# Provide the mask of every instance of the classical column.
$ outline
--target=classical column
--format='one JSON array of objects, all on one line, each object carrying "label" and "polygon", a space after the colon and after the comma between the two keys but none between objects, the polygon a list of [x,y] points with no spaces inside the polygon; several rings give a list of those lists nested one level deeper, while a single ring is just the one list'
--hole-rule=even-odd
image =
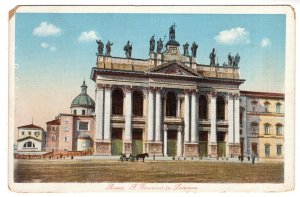
[{"label": "classical column", "polygon": [[100,84],[97,85],[96,94],[96,128],[96,140],[102,140],[103,138],[103,115],[104,101],[104,97],[103,99],[104,93],[103,86]]},{"label": "classical column", "polygon": [[184,140],[185,142],[189,142],[190,125],[190,105],[189,92],[187,91],[185,92],[184,107]]},{"label": "classical column", "polygon": [[240,95],[236,94],[234,100],[234,143],[236,143],[236,144],[240,143],[240,105],[239,96]]},{"label": "classical column", "polygon": [[228,97],[228,109],[227,107],[228,111],[228,134],[227,139],[228,143],[233,143],[234,141],[234,116],[233,95],[231,92]]},{"label": "classical column", "polygon": [[214,143],[218,142],[216,140],[216,94],[217,93],[213,92],[210,97],[211,101],[210,99],[210,112],[211,122],[210,139],[210,143]]},{"label": "classical column", "polygon": [[131,126],[132,110],[132,91],[130,87],[127,87],[125,91],[125,135],[124,137],[126,142],[131,142],[132,138]]},{"label": "classical column", "polygon": [[154,98],[153,89],[149,88],[148,95],[148,136],[147,140],[149,141],[153,141],[154,131]]},{"label": "classical column", "polygon": [[182,127],[180,126],[178,127],[177,140],[177,156],[182,156]]},{"label": "classical column", "polygon": [[162,117],[162,113],[161,108],[162,110],[161,99],[161,94],[160,90],[157,90],[156,93],[155,112],[155,141],[157,142],[161,142],[161,125]]},{"label": "classical column", "polygon": [[111,140],[111,120],[110,122],[111,116],[111,98],[111,89],[110,87],[106,87],[105,90],[105,101],[104,122],[104,140],[109,141]]},{"label": "classical column", "polygon": [[199,142],[198,131],[198,119],[197,116],[198,118],[197,110],[198,112],[197,107],[197,105],[196,92],[193,92],[191,96],[191,142],[193,143],[197,143]]},{"label": "classical column", "polygon": [[164,151],[164,156],[168,156],[167,153],[167,131],[168,129],[166,125],[164,127],[164,149],[163,153]]},{"label": "classical column", "polygon": [[177,106],[177,117],[180,117],[180,112],[181,114],[180,107],[180,98],[178,93]]}]

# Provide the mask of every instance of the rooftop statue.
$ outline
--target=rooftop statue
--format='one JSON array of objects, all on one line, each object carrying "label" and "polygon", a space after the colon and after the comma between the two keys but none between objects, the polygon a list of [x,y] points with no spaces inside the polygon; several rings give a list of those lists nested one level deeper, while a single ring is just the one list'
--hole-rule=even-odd
[{"label": "rooftop statue", "polygon": [[234,59],[233,63],[233,67],[238,67],[238,65],[240,61],[240,57],[238,53],[237,53]]},{"label": "rooftop statue", "polygon": [[98,45],[98,55],[103,56],[103,51],[104,45],[101,40],[96,40],[96,41]]},{"label": "rooftop statue", "polygon": [[175,42],[175,22],[169,29],[169,40],[174,40]]},{"label": "rooftop statue", "polygon": [[125,46],[124,45],[124,49],[126,57],[127,58],[131,58],[132,50],[132,42],[131,45],[129,40]]},{"label": "rooftop statue", "polygon": [[197,53],[197,50],[198,46],[194,41],[191,47],[192,57],[196,57]]},{"label": "rooftop statue", "polygon": [[184,52],[184,56],[189,56],[189,50],[188,52],[189,45],[187,41],[183,46]]},{"label": "rooftop statue", "polygon": [[149,48],[150,52],[154,52],[155,48],[155,42],[154,35],[153,35],[150,40],[150,50]]},{"label": "rooftop statue", "polygon": [[209,56],[210,60],[210,66],[215,66],[216,64],[215,65],[216,52],[214,48],[213,47],[212,51]]},{"label": "rooftop statue", "polygon": [[111,50],[111,46],[114,44],[112,42],[111,44],[109,40],[106,45],[106,54],[104,55],[108,56],[112,56],[110,54]]},{"label": "rooftop statue", "polygon": [[157,53],[161,53],[161,52],[163,48],[163,40],[162,42],[161,37],[157,42]]},{"label": "rooftop statue", "polygon": [[228,55],[228,65],[229,67],[233,66],[233,55],[232,57],[230,52]]}]

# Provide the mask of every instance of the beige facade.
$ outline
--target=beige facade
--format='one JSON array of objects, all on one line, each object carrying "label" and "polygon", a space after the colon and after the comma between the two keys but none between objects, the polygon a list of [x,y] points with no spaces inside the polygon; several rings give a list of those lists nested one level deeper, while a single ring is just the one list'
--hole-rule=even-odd
[{"label": "beige facade", "polygon": [[[240,155],[240,120],[239,87],[245,80],[239,78],[239,68],[235,66],[220,66],[215,63],[208,65],[198,64],[195,56],[183,55],[180,50],[180,44],[174,40],[169,40],[166,45],[166,49],[162,52],[150,52],[149,59],[140,59],[104,56],[98,54],[96,67],[92,69],[91,79],[96,82],[96,113],[95,155],[116,155],[120,153],[147,152],[151,155],[166,156],[185,156],[196,157],[200,156],[221,157],[228,157]],[[137,108],[142,109],[138,115],[133,113]]]},{"label": "beige facade", "polygon": [[261,158],[274,158],[280,159],[284,158],[284,110],[285,106],[284,99],[284,94],[274,93],[257,92],[241,91],[241,97],[242,101],[240,106],[247,110],[245,110],[243,116],[247,117],[246,118],[244,124],[243,133],[245,133],[246,140],[244,146],[245,147],[244,152],[246,154],[256,153]]},{"label": "beige facade", "polygon": [[43,128],[40,127],[32,124],[28,125],[18,127],[18,132],[17,147],[17,151],[20,152],[38,152],[45,151],[45,133],[43,129]]}]

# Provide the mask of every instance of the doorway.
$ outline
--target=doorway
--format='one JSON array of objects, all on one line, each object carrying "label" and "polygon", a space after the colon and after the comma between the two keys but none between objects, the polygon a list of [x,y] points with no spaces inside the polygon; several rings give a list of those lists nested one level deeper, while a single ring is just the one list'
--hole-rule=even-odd
[{"label": "doorway", "polygon": [[167,133],[167,155],[170,156],[176,156],[177,148],[177,130],[168,130]]},{"label": "doorway", "polygon": [[123,147],[122,132],[122,128],[113,128],[112,131],[112,139],[111,141],[112,155],[120,155],[120,153],[123,153]]},{"label": "doorway", "polygon": [[133,129],[132,134],[132,153],[133,155],[142,154],[143,152],[143,130],[141,129]]}]

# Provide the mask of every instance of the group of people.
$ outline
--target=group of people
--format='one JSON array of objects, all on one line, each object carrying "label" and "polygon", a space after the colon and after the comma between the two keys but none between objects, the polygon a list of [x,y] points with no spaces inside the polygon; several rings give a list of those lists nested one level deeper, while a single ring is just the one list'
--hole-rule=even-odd
[{"label": "group of people", "polygon": [[[252,154],[247,156],[248,161],[250,161],[250,158],[253,165],[255,162],[256,157],[258,162],[258,155],[254,153],[252,153]],[[243,162],[244,160],[244,155],[242,154],[238,156],[239,161]]]}]

